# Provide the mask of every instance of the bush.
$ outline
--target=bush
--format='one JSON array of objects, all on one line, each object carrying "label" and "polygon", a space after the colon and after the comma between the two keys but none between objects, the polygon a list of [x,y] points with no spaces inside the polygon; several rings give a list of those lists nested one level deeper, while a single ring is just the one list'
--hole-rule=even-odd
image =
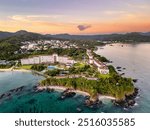
[{"label": "bush", "polygon": [[41,71],[45,69],[47,67],[44,65],[32,65],[31,68],[32,70]]}]

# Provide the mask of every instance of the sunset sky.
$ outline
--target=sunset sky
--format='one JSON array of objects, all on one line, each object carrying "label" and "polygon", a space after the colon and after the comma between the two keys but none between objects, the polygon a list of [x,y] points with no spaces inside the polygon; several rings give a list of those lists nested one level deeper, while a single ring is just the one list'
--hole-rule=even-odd
[{"label": "sunset sky", "polygon": [[72,34],[102,34],[113,33],[138,32],[138,31],[145,32],[150,31],[150,0],[0,0],[0,31],[7,31],[14,32],[20,30],[24,30],[46,34],[48,33],[51,34],[67,33]]}]

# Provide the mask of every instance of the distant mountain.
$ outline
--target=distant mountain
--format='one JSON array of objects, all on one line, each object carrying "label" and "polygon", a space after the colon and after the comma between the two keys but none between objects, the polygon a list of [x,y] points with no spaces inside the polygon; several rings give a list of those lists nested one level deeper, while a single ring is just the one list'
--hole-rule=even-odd
[{"label": "distant mountain", "polygon": [[146,36],[150,36],[150,32],[147,32],[143,33],[139,33],[142,35]]},{"label": "distant mountain", "polygon": [[51,37],[55,38],[64,39],[68,39],[73,40],[71,39],[76,40],[99,40],[100,39],[100,35],[77,35],[63,34],[58,34],[54,35],[51,35]]},{"label": "distant mountain", "polygon": [[0,42],[6,42],[19,44],[24,41],[30,41],[34,40],[47,39],[47,37],[43,35],[36,33],[28,32],[23,30],[19,30],[21,31],[18,31],[14,33],[8,33],[4,32],[0,33]]},{"label": "distant mountain", "polygon": [[54,35],[48,34],[44,35],[37,33],[30,32],[23,30],[21,30],[14,33],[8,32],[0,32],[0,41],[6,40],[10,42],[10,41],[14,43],[14,42],[18,42],[17,43],[21,41],[30,40],[47,39],[60,39],[77,40],[93,40],[108,41],[112,41],[129,42],[131,41],[136,42],[150,42],[150,32],[144,32],[146,33],[140,32],[135,32],[123,34],[112,34],[96,35],[78,35],[62,34],[58,34]]},{"label": "distant mountain", "polygon": [[93,40],[108,41],[116,41],[127,42],[131,41],[132,43],[132,41],[137,42],[146,42],[150,41],[150,37],[149,33],[144,33],[140,34],[142,33],[132,32],[134,33],[118,34],[113,34],[97,35],[74,35],[64,34],[50,35],[48,36],[55,38],[67,39],[82,40]]},{"label": "distant mountain", "polygon": [[14,35],[25,35],[29,33],[31,33],[25,30],[20,30],[16,32],[15,31]]},{"label": "distant mountain", "polygon": [[0,40],[2,38],[6,38],[14,35],[12,34],[14,33],[0,31]]}]

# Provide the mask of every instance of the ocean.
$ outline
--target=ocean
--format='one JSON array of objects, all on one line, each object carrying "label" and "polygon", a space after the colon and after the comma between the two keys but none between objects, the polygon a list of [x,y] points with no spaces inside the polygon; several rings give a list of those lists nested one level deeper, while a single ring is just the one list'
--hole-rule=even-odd
[{"label": "ocean", "polygon": [[46,92],[36,93],[34,91],[33,86],[37,85],[39,81],[43,79],[43,77],[27,72],[0,72],[0,95],[7,92],[12,89],[24,86],[23,90],[19,92],[10,94],[8,98],[0,99],[0,112],[3,113],[78,113],[78,108],[80,108],[82,113],[141,113],[150,112],[150,81],[149,83],[150,75],[150,57],[149,59],[150,53],[150,43],[142,43],[140,44],[122,44],[113,44],[112,46],[108,45],[102,47],[98,47],[96,53],[106,57],[112,61],[115,67],[120,66],[118,67],[126,68],[117,72],[121,73],[125,73],[125,77],[131,77],[138,80],[135,86],[139,88],[140,92],[136,100],[136,105],[131,108],[127,109],[122,108],[114,106],[110,101],[112,100],[104,99],[102,104],[99,109],[87,108],[83,103],[85,98],[84,95],[77,94],[72,98],[68,98],[64,100],[59,100],[60,95],[61,91],[55,91],[51,93]]}]

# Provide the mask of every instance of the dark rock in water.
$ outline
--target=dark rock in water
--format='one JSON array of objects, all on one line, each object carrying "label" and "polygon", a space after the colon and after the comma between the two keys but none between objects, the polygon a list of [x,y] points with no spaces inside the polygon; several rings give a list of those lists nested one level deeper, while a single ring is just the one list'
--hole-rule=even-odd
[{"label": "dark rock in water", "polygon": [[102,105],[102,101],[98,100],[96,100],[93,104],[93,109],[97,109],[101,106],[99,105]]},{"label": "dark rock in water", "polygon": [[7,93],[6,95],[7,97],[11,96],[11,93]]},{"label": "dark rock in water", "polygon": [[119,69],[118,71],[123,71]]},{"label": "dark rock in water", "polygon": [[8,91],[12,93],[14,92],[18,92],[23,90],[25,86],[23,86],[10,90]]},{"label": "dark rock in water", "polygon": [[135,100],[129,100],[128,103],[129,106],[134,106],[135,102]]},{"label": "dark rock in water", "polygon": [[0,96],[0,100],[1,99],[3,98],[7,95],[3,94]]},{"label": "dark rock in water", "polygon": [[133,79],[133,81],[135,84],[138,80],[139,79]]},{"label": "dark rock in water", "polygon": [[136,88],[135,87],[134,92],[132,95],[135,99],[137,95],[138,95],[139,91],[139,90],[140,89]]},{"label": "dark rock in water", "polygon": [[21,86],[20,88],[19,86],[19,91],[22,91],[23,90],[25,86]]},{"label": "dark rock in water", "polygon": [[45,91],[44,89],[38,89],[34,92],[39,93]]},{"label": "dark rock in water", "polygon": [[134,88],[134,93],[138,94],[139,90],[138,88]]},{"label": "dark rock in water", "polygon": [[9,91],[12,93],[16,91],[16,90],[17,89],[13,89]]},{"label": "dark rock in water", "polygon": [[120,74],[121,76],[126,74],[124,73]]},{"label": "dark rock in water", "polygon": [[123,68],[124,71],[126,68]]},{"label": "dark rock in water", "polygon": [[57,99],[62,100],[68,98],[74,97],[76,94],[75,92],[68,92],[64,94],[64,93]]},{"label": "dark rock in water", "polygon": [[15,89],[15,92],[19,92],[22,91],[25,86],[21,86],[21,87]]},{"label": "dark rock in water", "polygon": [[65,97],[73,97],[77,94],[74,92],[70,92],[66,93]]},{"label": "dark rock in water", "polygon": [[28,101],[28,104],[33,104],[38,100],[34,99],[32,99]]},{"label": "dark rock in water", "polygon": [[127,102],[125,100],[121,100],[117,101],[114,100],[113,103],[114,105],[119,106],[124,108],[128,108],[129,107]]},{"label": "dark rock in water", "polygon": [[33,90],[37,90],[37,86],[33,86]]},{"label": "dark rock in water", "polygon": [[117,67],[116,68],[116,69],[120,69],[123,68],[119,66]]},{"label": "dark rock in water", "polygon": [[0,94],[0,99],[5,98],[11,98],[9,97],[13,94],[11,93],[17,93],[23,90],[24,86],[21,86],[21,87],[10,90],[5,93],[1,95]]},{"label": "dark rock in water", "polygon": [[92,103],[93,102],[89,99],[86,99],[84,103],[85,106],[90,106]]},{"label": "dark rock in water", "polygon": [[95,100],[95,101],[88,99],[86,99],[84,103],[84,105],[90,108],[94,109],[98,109],[100,106],[101,104],[102,106],[102,101],[101,101],[98,99]]},{"label": "dark rock in water", "polygon": [[120,106],[124,108],[128,108],[134,106],[135,102],[135,100],[123,100],[119,101],[115,101],[114,104],[118,106]]},{"label": "dark rock in water", "polygon": [[16,87],[15,92],[18,92],[20,90],[17,88]]},{"label": "dark rock in water", "polygon": [[90,96],[84,96],[86,97],[84,98],[89,100],[90,98]]},{"label": "dark rock in water", "polygon": [[62,99],[74,97],[76,95],[75,91],[74,93],[72,89],[67,89],[61,93],[61,97],[58,98],[61,99],[62,101]]},{"label": "dark rock in water", "polygon": [[64,95],[70,91],[72,89],[70,89],[69,88],[65,90],[60,94]]},{"label": "dark rock in water", "polygon": [[54,89],[50,88],[47,88],[47,92],[52,93],[50,92],[54,92]]},{"label": "dark rock in water", "polygon": [[126,95],[124,100],[114,101],[113,102],[114,105],[123,107],[124,108],[128,108],[134,106],[136,102],[135,103],[135,99],[138,94],[139,89],[137,88],[135,88],[134,91],[134,93],[130,95]]}]

